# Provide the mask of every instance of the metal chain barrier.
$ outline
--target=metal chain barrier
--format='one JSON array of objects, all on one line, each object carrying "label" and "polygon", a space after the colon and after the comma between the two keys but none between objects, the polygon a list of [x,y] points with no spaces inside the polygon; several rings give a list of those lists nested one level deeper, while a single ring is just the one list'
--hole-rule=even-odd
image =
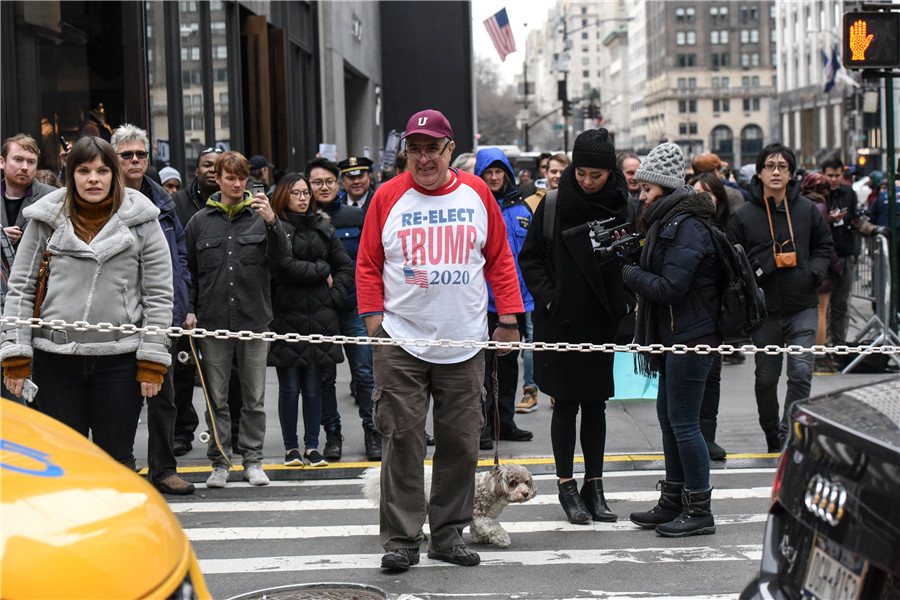
[{"label": "metal chain barrier", "polygon": [[657,354],[672,352],[679,354],[694,352],[701,354],[717,353],[728,355],[738,352],[753,354],[760,352],[770,355],[786,354],[797,355],[809,353],[819,356],[830,354],[843,355],[900,354],[900,345],[850,345],[802,347],[798,345],[785,346],[768,345],[760,348],[752,344],[735,346],[730,344],[689,346],[682,344],[667,346],[660,344],[645,346],[636,343],[624,344],[607,343],[601,344],[556,342],[506,342],[439,339],[435,340],[312,334],[306,335],[295,333],[280,334],[273,332],[230,331],[225,329],[209,330],[198,328],[189,330],[174,326],[167,328],[152,326],[141,327],[133,324],[115,325],[108,323],[93,324],[83,321],[70,323],[60,320],[45,321],[38,318],[20,319],[13,316],[0,319],[4,329],[16,326],[28,326],[35,329],[45,327],[55,330],[118,332],[130,335],[140,333],[173,337],[189,336],[194,338],[237,339],[246,341],[253,340],[318,343],[460,348],[502,350],[524,350],[570,352],[627,352],[631,353],[646,352]]}]

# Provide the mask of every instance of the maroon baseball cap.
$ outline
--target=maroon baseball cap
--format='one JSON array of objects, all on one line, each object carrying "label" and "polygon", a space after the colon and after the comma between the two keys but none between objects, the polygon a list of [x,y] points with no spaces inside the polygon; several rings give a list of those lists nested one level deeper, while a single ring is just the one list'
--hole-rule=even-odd
[{"label": "maroon baseball cap", "polygon": [[453,134],[452,129],[447,119],[441,112],[431,109],[418,112],[411,116],[407,124],[403,139],[413,134],[420,133],[436,138],[441,138],[446,137],[453,141]]}]

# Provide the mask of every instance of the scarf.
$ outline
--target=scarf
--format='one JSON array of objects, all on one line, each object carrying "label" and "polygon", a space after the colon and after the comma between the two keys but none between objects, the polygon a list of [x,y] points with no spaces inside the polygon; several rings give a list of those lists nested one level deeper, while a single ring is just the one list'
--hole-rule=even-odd
[{"label": "scarf", "polygon": [[[650,226],[646,236],[639,263],[641,270],[649,272],[652,254],[658,239],[659,230],[678,215],[688,213],[708,220],[715,213],[715,203],[708,193],[696,193],[691,186],[687,185],[657,200],[644,209],[643,216],[646,223]],[[634,342],[644,346],[659,343],[659,336],[655,326],[656,318],[656,303],[639,296]],[[663,354],[640,352],[635,355],[636,371],[647,377],[651,377],[658,373],[662,365]]]},{"label": "scarf", "polygon": [[221,195],[221,191],[215,193],[206,201],[206,205],[220,210],[226,214],[229,218],[229,220],[234,220],[244,208],[252,206],[253,196],[247,191],[244,192],[244,199],[235,205],[226,204],[220,201]]}]

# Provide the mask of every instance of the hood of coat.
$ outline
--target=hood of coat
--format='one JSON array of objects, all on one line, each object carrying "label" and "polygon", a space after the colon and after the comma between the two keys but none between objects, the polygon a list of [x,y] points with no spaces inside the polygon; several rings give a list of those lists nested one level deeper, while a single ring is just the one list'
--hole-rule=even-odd
[{"label": "hood of coat", "polygon": [[138,191],[127,188],[120,207],[89,245],[76,236],[73,228],[63,212],[66,189],[62,188],[49,194],[24,210],[27,218],[45,223],[54,230],[50,243],[51,252],[63,252],[78,256],[90,256],[101,262],[123,250],[134,242],[133,234],[128,230],[146,223],[156,221],[160,212],[151,200]]},{"label": "hood of coat", "polygon": [[[765,208],[763,201],[763,183],[755,174],[752,179],[748,192],[750,197],[750,201],[756,204],[761,208]],[[801,183],[792,178],[788,183],[786,189],[786,199],[792,203],[800,196],[801,188]]]},{"label": "hood of coat", "polygon": [[474,169],[474,174],[480,178],[482,173],[495,162],[501,163],[499,167],[505,171],[512,187],[516,187],[516,179],[512,168],[504,152],[498,148],[484,148],[479,150],[476,156],[476,163]]}]

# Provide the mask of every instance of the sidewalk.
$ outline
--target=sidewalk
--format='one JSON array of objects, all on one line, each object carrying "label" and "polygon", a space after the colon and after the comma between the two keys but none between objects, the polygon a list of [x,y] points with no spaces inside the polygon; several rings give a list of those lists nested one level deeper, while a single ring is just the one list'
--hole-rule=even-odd
[{"label": "sidewalk", "polygon": [[[732,455],[766,454],[765,438],[759,426],[753,386],[754,360],[749,355],[745,363],[738,365],[723,365],[717,442]],[[628,454],[662,454],[662,446],[654,402],[610,401],[607,406],[607,455]],[[535,434],[531,442],[500,441],[499,452],[502,459],[553,459],[549,430],[552,409],[549,397],[541,393],[536,412],[516,415],[516,425]],[[355,404],[349,393],[349,368],[346,362],[339,365],[337,386],[338,400],[344,438],[342,466],[366,461],[363,444],[363,433]],[[278,386],[274,368],[268,368],[266,395],[267,429],[264,447],[264,466],[275,465],[282,466],[284,454],[277,408]],[[196,439],[197,434],[206,429],[203,417],[205,407],[201,389],[195,387],[194,404],[201,420],[190,452],[179,459],[179,469],[185,471],[199,471],[189,479],[199,481],[206,478],[198,473],[207,469],[206,446]],[[890,374],[814,375],[812,389],[813,396],[849,387],[855,387],[897,376]],[[143,411],[136,438],[135,451],[139,468],[145,468],[147,443],[146,410]],[[283,468],[303,478],[315,469]],[[481,451],[481,459],[493,460],[494,451]],[[783,401],[786,377],[782,374],[779,397]],[[320,452],[325,441],[323,432],[320,436]],[[302,418],[298,425],[301,438],[303,432]],[[236,456],[235,464],[240,465],[240,456]],[[434,450],[429,447],[429,458]]]}]

